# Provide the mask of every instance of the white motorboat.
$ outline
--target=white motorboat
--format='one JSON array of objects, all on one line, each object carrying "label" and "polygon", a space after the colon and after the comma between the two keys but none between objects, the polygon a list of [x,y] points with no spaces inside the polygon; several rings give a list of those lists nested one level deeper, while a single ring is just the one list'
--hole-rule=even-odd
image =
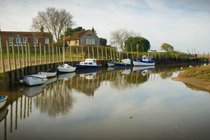
[{"label": "white motorboat", "polygon": [[143,57],[142,55],[142,59],[134,60],[133,61],[133,65],[136,66],[154,66],[155,65],[155,61],[153,60],[149,57],[144,55]]},{"label": "white motorboat", "polygon": [[108,61],[107,64],[108,67],[114,67],[115,66],[115,62],[113,61]]},{"label": "white motorboat", "polygon": [[57,71],[52,69],[49,70],[40,72],[38,74],[42,75],[46,75],[47,78],[51,78],[56,76],[57,75]]},{"label": "white motorboat", "polygon": [[76,67],[71,66],[65,63],[66,64],[59,65],[57,69],[59,73],[70,73],[75,71],[76,69]]},{"label": "white motorboat", "polygon": [[131,66],[132,64],[131,65],[131,60],[128,58],[120,60],[126,65],[124,66]]},{"label": "white motorboat", "polygon": [[93,58],[94,59],[90,58],[86,58],[88,59],[85,59],[85,61],[83,61],[76,65],[76,68],[79,69],[88,69],[97,68],[101,68],[102,67],[102,63],[99,61]]},{"label": "white motorboat", "polygon": [[46,81],[47,80],[46,75],[34,74],[32,75],[24,76],[24,77],[21,81],[20,79],[20,83],[23,83],[29,86],[33,86],[40,85],[44,84]]}]

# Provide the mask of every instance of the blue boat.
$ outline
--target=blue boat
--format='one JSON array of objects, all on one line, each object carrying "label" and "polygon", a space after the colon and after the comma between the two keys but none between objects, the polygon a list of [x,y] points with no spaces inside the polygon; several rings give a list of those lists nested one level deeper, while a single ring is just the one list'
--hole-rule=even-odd
[{"label": "blue boat", "polygon": [[143,57],[142,55],[142,59],[134,60],[133,61],[133,65],[136,66],[155,66],[155,61],[151,59],[151,58],[144,55]]},{"label": "blue boat", "polygon": [[94,59],[90,58],[86,58],[88,59],[85,59],[85,61],[83,61],[76,65],[76,70],[93,69],[102,68],[102,63],[99,61],[93,58]]}]

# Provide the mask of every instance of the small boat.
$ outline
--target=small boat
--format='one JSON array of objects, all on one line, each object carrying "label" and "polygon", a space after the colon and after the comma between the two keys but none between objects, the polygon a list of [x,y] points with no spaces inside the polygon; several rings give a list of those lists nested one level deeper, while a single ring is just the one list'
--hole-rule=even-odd
[{"label": "small boat", "polygon": [[154,66],[155,65],[155,61],[153,60],[149,57],[144,55],[143,57],[142,55],[142,59],[133,60],[133,65],[136,66]]},{"label": "small boat", "polygon": [[0,109],[3,108],[6,103],[7,97],[8,96],[0,96]]},{"label": "small boat", "polygon": [[46,75],[34,74],[33,75],[29,75],[22,77],[24,78],[20,80],[20,83],[23,83],[29,86],[35,86],[44,84],[46,81],[47,80]]},{"label": "small boat", "polygon": [[115,67],[119,68],[124,67],[125,67],[125,64],[121,61],[119,60],[115,62]]},{"label": "small boat", "polygon": [[76,67],[71,66],[65,63],[66,64],[59,65],[57,69],[59,73],[70,73],[75,71],[76,69]]},{"label": "small boat", "polygon": [[115,65],[115,61],[108,61],[107,64],[108,67],[114,67]]},{"label": "small boat", "polygon": [[90,58],[86,58],[88,59],[85,59],[85,61],[83,61],[76,65],[76,69],[78,70],[85,69],[92,69],[101,68],[102,67],[102,63],[99,61],[93,58],[94,59]]},{"label": "small boat", "polygon": [[131,66],[132,66],[131,62],[132,61],[128,58],[120,60],[125,64],[126,67]]},{"label": "small boat", "polygon": [[53,69],[48,69],[50,70],[39,72],[38,74],[42,75],[46,75],[47,78],[51,78],[56,76],[57,74],[57,70]]}]

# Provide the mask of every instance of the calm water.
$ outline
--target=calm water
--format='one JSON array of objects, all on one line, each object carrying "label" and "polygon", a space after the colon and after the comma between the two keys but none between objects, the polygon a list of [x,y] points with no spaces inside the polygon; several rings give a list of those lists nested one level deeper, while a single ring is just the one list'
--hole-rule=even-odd
[{"label": "calm water", "polygon": [[9,91],[2,89],[0,95],[8,95],[6,103],[1,102],[0,117],[0,140],[21,140],[25,139],[32,140],[59,140],[82,139],[130,139],[157,139],[161,140],[166,139],[174,139],[193,140],[210,139],[210,97],[209,92],[197,90],[195,87],[179,82],[171,80],[171,76],[177,76],[179,68],[156,68],[156,69],[145,71],[134,71],[130,69],[124,70],[117,70],[111,69],[90,73],[61,75],[57,78],[51,79],[46,86],[31,87],[31,88],[21,86]]}]

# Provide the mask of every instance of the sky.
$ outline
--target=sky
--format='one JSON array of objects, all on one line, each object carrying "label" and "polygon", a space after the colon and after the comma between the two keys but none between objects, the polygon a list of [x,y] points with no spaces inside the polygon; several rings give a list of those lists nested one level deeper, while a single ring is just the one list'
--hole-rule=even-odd
[{"label": "sky", "polygon": [[74,27],[81,26],[86,29],[92,29],[93,26],[96,31],[98,36],[107,39],[109,45],[111,40],[111,33],[119,29],[125,29],[129,31],[132,31],[149,40],[151,45],[151,49],[155,49],[159,50],[162,43],[167,43],[173,46],[175,50],[184,52],[195,53],[206,53],[210,52],[210,0],[0,0],[0,29],[3,31],[31,31],[32,19],[37,16],[39,11],[46,11],[46,8],[50,7],[54,7],[57,9],[66,9],[73,16],[73,20],[75,23]]}]

